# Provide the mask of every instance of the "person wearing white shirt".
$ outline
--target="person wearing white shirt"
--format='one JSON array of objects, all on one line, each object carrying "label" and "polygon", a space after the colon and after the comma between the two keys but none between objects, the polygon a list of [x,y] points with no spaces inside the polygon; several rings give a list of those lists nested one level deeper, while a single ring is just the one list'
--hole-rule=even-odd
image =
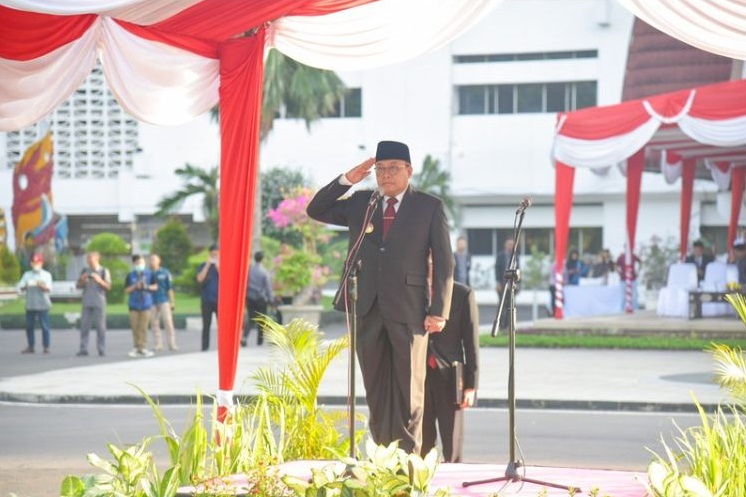
[{"label": "person wearing white shirt", "polygon": [[26,324],[27,346],[21,353],[26,354],[35,354],[35,323],[38,318],[42,332],[43,353],[48,354],[50,350],[50,336],[49,313],[51,306],[50,292],[52,285],[52,277],[50,273],[43,269],[43,258],[41,254],[35,252],[29,260],[31,269],[24,273],[18,285],[18,291],[26,293]]}]

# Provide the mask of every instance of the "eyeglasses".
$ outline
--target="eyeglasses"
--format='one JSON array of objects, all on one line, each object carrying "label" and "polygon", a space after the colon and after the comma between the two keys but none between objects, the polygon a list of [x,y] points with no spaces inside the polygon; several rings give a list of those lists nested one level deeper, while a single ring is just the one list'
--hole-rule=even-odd
[{"label": "eyeglasses", "polygon": [[393,166],[385,167],[377,166],[373,169],[375,169],[376,175],[381,176],[385,174],[391,176],[396,174],[402,169],[406,166]]}]

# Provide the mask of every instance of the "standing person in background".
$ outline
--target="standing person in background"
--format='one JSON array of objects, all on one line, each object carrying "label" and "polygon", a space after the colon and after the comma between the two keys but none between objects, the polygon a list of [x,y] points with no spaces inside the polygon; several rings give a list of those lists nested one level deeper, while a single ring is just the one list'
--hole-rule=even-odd
[{"label": "standing person in background", "polygon": [[[637,293],[637,276],[642,266],[642,261],[636,254],[632,253],[631,256],[631,265],[629,266],[631,271],[632,293],[632,309],[637,309],[637,302],[638,298]],[[622,284],[625,284],[625,273],[628,266],[625,261],[626,244],[625,248],[617,259],[616,264],[617,270],[620,276]],[[622,293],[623,303],[622,308],[626,308],[626,294]]]},{"label": "standing person in background", "polygon": [[77,357],[88,356],[89,331],[92,326],[96,331],[98,356],[105,356],[106,312],[106,292],[111,289],[111,278],[109,270],[100,264],[100,253],[91,251],[86,256],[88,267],[83,269],[76,284],[77,288],[82,289],[82,309],[80,321],[80,345]]},{"label": "standing person in background", "polygon": [[268,305],[272,303],[274,299],[272,288],[272,281],[269,272],[263,267],[262,263],[264,256],[261,251],[257,251],[254,255],[254,264],[250,267],[246,300],[247,314],[241,344],[242,347],[246,347],[249,334],[253,325],[256,324],[257,328],[257,345],[261,346],[263,342],[264,327],[253,320],[261,316],[267,315]]},{"label": "standing person in background", "polygon": [[153,304],[152,292],[156,291],[158,287],[152,273],[147,269],[143,255],[132,255],[133,269],[127,276],[125,282],[125,292],[128,296],[128,303],[131,328],[132,328],[134,348],[130,351],[129,356],[133,358],[152,357],[154,353],[147,349],[147,335]]},{"label": "standing person in background", "polygon": [[162,317],[168,340],[169,350],[174,351],[178,349],[173,321],[173,311],[175,308],[175,298],[172,280],[172,276],[169,270],[161,266],[161,260],[158,254],[151,254],[149,259],[151,271],[157,287],[152,296],[153,300],[152,316],[151,316],[154,339],[154,349],[159,352],[163,348],[160,323]]},{"label": "standing person in background", "polygon": [[567,276],[567,285],[579,285],[581,277],[585,277],[588,269],[586,265],[579,257],[578,249],[571,250],[565,266],[565,272]]},{"label": "standing person in background", "polygon": [[219,251],[217,245],[212,245],[209,250],[209,256],[207,260],[198,267],[196,279],[201,287],[201,305],[202,325],[201,350],[206,352],[209,348],[210,340],[210,331],[212,323],[212,314],[214,313],[217,319],[218,307],[219,267]]},{"label": "standing person in background", "polygon": [[[507,238],[504,243],[504,249],[497,254],[495,266],[496,289],[498,301],[498,305],[500,305],[500,300],[505,294],[505,302],[499,324],[499,329],[507,329],[509,317],[509,309],[512,304],[510,291],[504,294],[505,285],[506,281],[505,276],[505,272],[509,269],[510,261],[515,241],[511,238]],[[520,268],[520,261],[516,253],[516,268]],[[518,287],[516,287],[516,294],[518,291]]]},{"label": "standing person in background", "polygon": [[464,424],[463,415],[464,410],[475,405],[478,378],[479,332],[479,319],[475,292],[467,286],[456,282],[453,286],[452,304],[448,321],[442,332],[429,334],[428,362],[425,397],[425,407],[423,417],[423,439],[422,454],[427,454],[435,445],[439,430],[444,461],[448,463],[461,462],[463,453]]},{"label": "standing person in background", "polygon": [[[370,415],[369,423],[374,443],[387,445],[396,440],[404,451],[419,454],[422,442],[422,419],[426,370],[427,334],[442,331],[450,312],[454,261],[443,203],[437,197],[412,189],[409,182],[413,172],[408,145],[400,142],[383,141],[378,144],[375,158],[370,158],[337,177],[318,192],[308,205],[307,214],[316,221],[349,227],[350,246],[360,239],[357,314],[359,322],[356,350],[363,378]],[[378,191],[360,190],[345,196],[351,186],[370,176],[374,168]],[[432,253],[433,266],[432,288],[428,283],[428,256]],[[369,223],[365,219],[368,208],[377,207]],[[345,312],[345,298],[340,298],[336,308]]]},{"label": "standing person in background", "polygon": [[456,250],[454,254],[455,269],[454,270],[454,280],[467,286],[470,286],[470,279],[469,275],[471,266],[471,255],[467,249],[467,242],[465,237],[461,236],[457,239],[456,246]]},{"label": "standing person in background", "polygon": [[19,291],[26,293],[26,325],[27,347],[20,353],[25,354],[35,354],[35,323],[38,318],[42,333],[43,352],[47,355],[50,351],[50,336],[49,311],[52,305],[49,293],[53,282],[51,274],[43,268],[43,258],[41,254],[35,253],[29,258],[30,269],[24,273],[18,285]]}]

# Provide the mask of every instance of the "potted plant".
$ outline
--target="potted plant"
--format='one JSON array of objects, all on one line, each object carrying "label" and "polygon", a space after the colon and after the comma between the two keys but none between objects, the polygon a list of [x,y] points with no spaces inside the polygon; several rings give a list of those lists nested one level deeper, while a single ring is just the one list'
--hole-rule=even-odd
[{"label": "potted plant", "polygon": [[328,279],[330,272],[329,268],[323,265],[318,250],[319,245],[329,243],[332,235],[325,226],[312,220],[306,213],[306,208],[314,193],[309,188],[300,187],[292,190],[278,205],[276,209],[270,209],[268,215],[276,228],[294,231],[301,235],[301,248],[294,248],[286,244],[282,245],[278,255],[274,260],[274,281],[278,295],[292,298],[292,303],[280,307],[284,319],[288,321],[295,317],[302,317],[318,325],[322,311],[321,300],[321,289]]},{"label": "potted plant", "polygon": [[658,297],[660,289],[666,286],[668,275],[669,266],[679,260],[679,247],[673,237],[669,237],[663,241],[658,235],[653,235],[650,240],[650,244],[642,244],[640,251],[640,255],[643,269],[640,275],[640,279],[646,291],[646,309],[655,309],[657,305]]}]

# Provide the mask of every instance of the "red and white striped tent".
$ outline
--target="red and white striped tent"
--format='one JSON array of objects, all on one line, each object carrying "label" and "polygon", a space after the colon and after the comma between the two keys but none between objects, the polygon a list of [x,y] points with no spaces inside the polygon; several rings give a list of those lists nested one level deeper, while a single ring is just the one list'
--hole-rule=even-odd
[{"label": "red and white striped tent", "polygon": [[0,5],[0,131],[18,130],[47,116],[79,87],[99,59],[109,86],[121,106],[136,119],[164,126],[186,122],[219,104],[221,141],[220,185],[220,228],[221,268],[218,328],[219,380],[218,402],[222,419],[232,402],[252,229],[252,215],[259,142],[259,130],[265,50],[272,47],[305,64],[335,70],[368,68],[399,62],[444,45],[477,22],[503,0],[471,0],[463,3],[446,0],[1,0]]},{"label": "red and white striped tent", "polygon": [[634,246],[643,170],[656,164],[670,183],[682,177],[681,214],[681,257],[685,256],[688,243],[693,181],[698,167],[707,168],[720,188],[725,190],[730,181],[732,194],[728,242],[730,248],[735,237],[738,218],[741,208],[746,168],[746,80],[739,80],[662,94],[609,106],[589,108],[558,115],[553,151],[556,178],[555,193],[555,226],[556,318],[563,318],[563,268],[567,250],[575,168],[601,168],[619,164],[626,172],[627,183],[626,200],[626,310],[631,313],[631,250]]}]

